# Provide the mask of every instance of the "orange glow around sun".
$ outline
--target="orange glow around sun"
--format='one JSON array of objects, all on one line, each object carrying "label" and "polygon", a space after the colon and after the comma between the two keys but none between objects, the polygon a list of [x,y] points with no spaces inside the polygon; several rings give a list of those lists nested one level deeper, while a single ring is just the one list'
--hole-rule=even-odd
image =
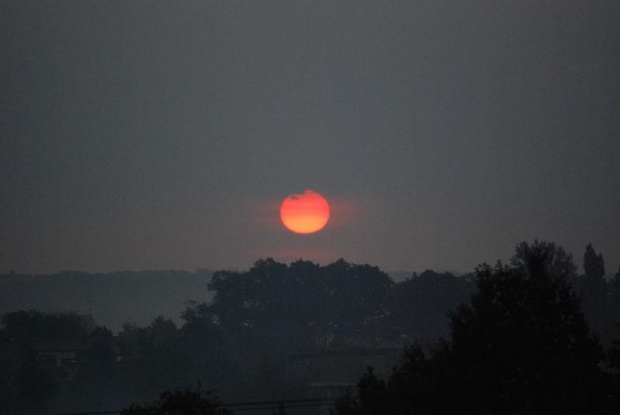
[{"label": "orange glow around sun", "polygon": [[292,194],[285,198],[280,207],[280,215],[283,225],[293,232],[301,234],[308,234],[316,232],[324,228],[328,221],[330,216],[330,208],[326,199],[321,195],[311,190],[305,190],[300,194]]}]

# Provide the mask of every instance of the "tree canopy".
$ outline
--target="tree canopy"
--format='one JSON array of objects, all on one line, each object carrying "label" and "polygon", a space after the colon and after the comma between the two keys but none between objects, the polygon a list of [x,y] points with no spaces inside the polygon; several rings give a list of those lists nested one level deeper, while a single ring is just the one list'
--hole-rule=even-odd
[{"label": "tree canopy", "polygon": [[152,404],[140,405],[133,405],[121,411],[121,415],[141,415],[145,414],[154,415],[168,415],[172,414],[179,415],[232,415],[231,411],[223,407],[221,402],[217,396],[211,392],[204,392],[199,389],[193,389],[189,388],[184,390],[167,391],[160,394],[160,399],[156,402]]},{"label": "tree canopy", "polygon": [[597,340],[591,333],[580,307],[579,300],[567,280],[576,271],[570,256],[554,244],[536,241],[531,245],[524,242],[518,245],[510,267],[499,263],[495,266],[483,265],[476,269],[476,292],[472,295],[470,303],[461,305],[451,316],[450,338],[440,342],[426,354],[420,345],[411,345],[385,385],[368,373],[359,382],[357,399],[338,404],[337,415],[380,413],[373,408],[382,407],[385,413],[406,413],[435,414],[465,412],[484,414],[539,414],[562,413],[568,414],[601,413],[603,406],[602,373],[599,367],[603,354]]},{"label": "tree canopy", "polygon": [[[341,260],[325,266],[301,260],[288,265],[270,259],[257,261],[249,271],[243,273],[227,271],[216,272],[208,288],[216,294],[207,312],[219,326],[238,329],[249,328],[259,330],[268,337],[270,332],[282,342],[287,341],[302,348],[326,346],[335,336],[355,334],[373,336],[379,325],[391,318],[390,305],[390,289],[395,283],[377,267],[351,264]],[[289,334],[285,340],[280,334],[284,331]]]},{"label": "tree canopy", "polygon": [[37,339],[83,339],[89,334],[85,322],[81,317],[74,313],[69,312],[57,313],[48,313],[32,310],[14,312],[3,315],[1,320],[3,327],[0,333],[1,338],[12,339],[19,342],[26,342],[30,343]]}]

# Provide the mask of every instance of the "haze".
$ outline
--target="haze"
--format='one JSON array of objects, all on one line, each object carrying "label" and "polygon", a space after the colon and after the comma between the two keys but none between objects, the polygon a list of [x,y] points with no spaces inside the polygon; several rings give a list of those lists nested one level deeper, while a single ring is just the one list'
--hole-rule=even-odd
[{"label": "haze", "polygon": [[[590,241],[604,254],[610,271],[620,264],[620,222],[619,13],[617,1],[532,2],[440,1],[364,2],[48,2],[4,1],[0,7],[0,138],[0,272],[49,273],[67,270],[98,272],[151,269],[246,268],[259,258],[272,257],[286,262],[301,258],[326,263],[342,257],[354,263],[371,263],[388,270],[436,269],[468,271],[481,262],[507,258],[519,240],[553,240],[578,256]],[[326,230],[303,238],[286,231],[278,222],[277,206],[286,195],[308,188],[317,190],[337,206]]]}]

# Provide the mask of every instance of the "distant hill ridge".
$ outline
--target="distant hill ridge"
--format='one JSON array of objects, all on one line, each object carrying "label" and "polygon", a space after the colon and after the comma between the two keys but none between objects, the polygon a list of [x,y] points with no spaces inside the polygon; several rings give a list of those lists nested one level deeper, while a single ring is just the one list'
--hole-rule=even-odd
[{"label": "distant hill ridge", "polygon": [[[177,323],[181,322],[180,315],[191,302],[204,302],[210,300],[213,295],[207,291],[207,285],[211,279],[213,272],[207,269],[200,269],[193,272],[178,270],[144,271],[119,271],[104,273],[93,273],[77,271],[65,271],[53,274],[39,274],[35,275],[14,273],[0,274],[0,315],[10,312],[30,309],[48,312],[73,311],[79,314],[92,314],[96,324],[105,326],[115,332],[119,331],[124,323],[130,323],[145,327],[155,318],[160,315],[171,319]],[[409,279],[415,273],[403,271],[387,272],[396,283]]]},{"label": "distant hill ridge", "polygon": [[72,311],[81,314],[91,313],[97,325],[103,325],[116,332],[127,322],[143,326],[148,324],[157,316],[162,315],[178,323],[181,312],[186,309],[190,301],[202,302],[207,301],[211,296],[207,289],[207,284],[211,280],[212,272],[208,270],[198,270],[194,272],[169,270],[165,271],[128,271],[104,273],[90,273],[75,271],[67,271],[55,274],[43,275],[29,275],[12,273],[0,275],[0,315],[13,311],[33,309],[47,312]]}]

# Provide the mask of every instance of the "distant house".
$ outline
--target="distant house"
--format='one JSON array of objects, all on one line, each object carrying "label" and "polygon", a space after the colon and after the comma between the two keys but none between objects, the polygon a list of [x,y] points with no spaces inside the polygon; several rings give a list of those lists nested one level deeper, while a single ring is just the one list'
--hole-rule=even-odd
[{"label": "distant house", "polygon": [[[70,382],[75,380],[75,376],[80,366],[87,362],[87,352],[90,346],[88,339],[39,339],[29,346],[28,350],[30,351],[41,368],[51,375],[52,380],[57,383]],[[77,315],[82,323],[87,334],[91,334],[97,325],[90,313],[83,315]]]},{"label": "distant house", "polygon": [[9,396],[14,395],[17,391],[19,383],[19,374],[21,370],[20,349],[18,342],[8,340],[0,339],[0,396]]},{"label": "distant house", "polygon": [[75,376],[80,367],[86,360],[86,353],[88,349],[88,343],[84,340],[74,340],[46,339],[35,342],[29,349],[33,355],[40,367],[50,374],[54,382],[70,382],[75,380]]},{"label": "distant house", "polygon": [[402,348],[372,348],[350,347],[351,348],[333,349],[304,353],[293,353],[288,355],[288,365],[287,369],[289,381],[303,386],[308,397],[317,398],[331,398],[339,396],[349,388],[354,388],[361,375],[368,367],[372,367],[379,373],[387,373],[396,363],[402,352]]},{"label": "distant house", "polygon": [[[378,375],[387,375],[396,364],[401,355],[405,346],[411,343],[411,339],[403,335],[396,335],[389,338],[384,338],[380,336],[364,335],[360,333],[338,333],[331,342],[330,347],[312,351],[289,354],[287,364],[287,377],[291,385],[298,388],[298,393],[307,398],[327,399],[336,398],[342,395],[349,389],[354,392],[358,381],[368,367],[372,367]],[[324,406],[312,411],[312,414],[328,414],[330,410]]]}]

